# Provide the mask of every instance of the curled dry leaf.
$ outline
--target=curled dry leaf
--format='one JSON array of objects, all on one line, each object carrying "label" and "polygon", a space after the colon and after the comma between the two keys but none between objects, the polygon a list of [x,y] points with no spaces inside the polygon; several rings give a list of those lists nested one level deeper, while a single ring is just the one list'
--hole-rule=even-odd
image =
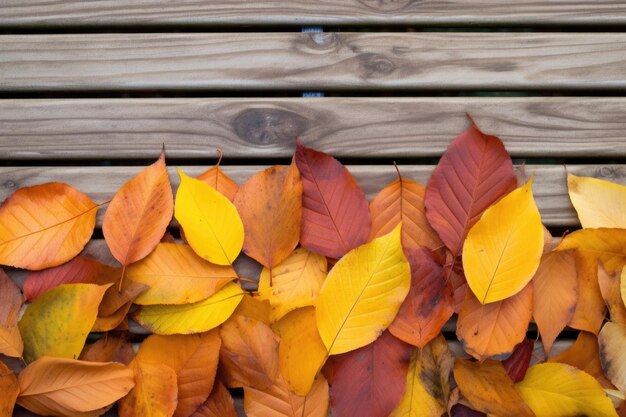
[{"label": "curled dry leaf", "polygon": [[4,416],[8,417],[13,415],[13,410],[20,390],[16,376],[1,360],[0,362],[0,391],[2,394],[0,397],[0,416]]},{"label": "curled dry leaf", "polygon": [[367,240],[370,232],[371,222],[368,203],[363,192],[347,169],[331,156],[306,147],[298,140],[296,144],[296,150],[294,158],[302,179],[303,188],[302,211],[302,221],[300,239],[302,246],[312,251],[331,258],[339,258],[358,246],[364,244]]},{"label": "curled dry leaf", "polygon": [[237,417],[237,412],[235,408],[233,399],[229,392],[221,381],[216,380],[211,393],[207,399],[198,407],[190,417]]},{"label": "curled dry leaf", "polygon": [[623,208],[626,207],[626,186],[594,178],[584,177],[579,177],[568,173],[567,180],[568,192],[573,205],[583,228],[626,228],[626,212]]},{"label": "curled dry leaf", "polygon": [[600,361],[605,374],[614,385],[624,393],[626,390],[626,351],[623,349],[626,344],[626,328],[624,325],[612,322],[607,322],[603,327],[598,336],[599,352]]},{"label": "curled dry leaf", "polygon": [[157,161],[143,170],[119,189],[110,203],[105,214],[102,227],[104,238],[113,255],[124,267],[147,256],[161,240],[172,217],[173,211],[173,195],[165,163],[164,149]]},{"label": "curled dry leaf", "polygon": [[110,363],[88,362],[62,358],[56,358],[44,356],[31,364],[20,373],[18,378],[20,389],[18,404],[31,411],[40,415],[77,416],[105,408],[126,395],[134,387],[133,371],[124,365],[117,363]]},{"label": "curled dry leaf", "polygon": [[16,284],[11,280],[3,270],[0,270],[0,354],[18,358],[22,357],[23,349],[23,343],[18,326],[18,316],[23,303],[23,296]]},{"label": "curled dry leaf", "polygon": [[243,298],[244,293],[240,286],[230,281],[220,290],[212,296],[204,300],[192,304],[174,305],[160,305],[142,306],[133,314],[133,318],[142,326],[156,334],[166,335],[175,334],[189,334],[205,332],[217,327],[229,318]]},{"label": "curled dry leaf", "polygon": [[119,417],[142,417],[146,416],[155,417],[172,417],[177,407],[177,397],[178,393],[176,372],[167,365],[161,364],[144,363],[136,358],[131,362],[130,367],[133,371],[135,376],[135,386],[126,397],[122,398],[118,403],[118,409]]},{"label": "curled dry leaf", "polygon": [[519,292],[531,280],[539,265],[543,251],[543,228],[540,215],[532,195],[532,179],[523,186],[511,192],[485,211],[468,233],[463,246],[463,268],[469,287],[481,303],[485,304],[503,300]]},{"label": "curled dry leaf", "polygon": [[89,240],[94,230],[98,206],[88,197],[74,188],[64,183],[47,183],[40,185],[21,188],[11,195],[0,207],[0,264],[33,270],[39,270],[63,264],[79,254]]},{"label": "curled dry leaf", "polygon": [[88,335],[96,320],[99,305],[105,292],[109,286],[100,286],[92,284],[64,284],[45,293],[35,300],[26,310],[19,323],[19,327],[24,343],[24,360],[30,362],[44,355],[68,358],[77,358],[82,350]]},{"label": "curled dry leaf", "polygon": [[316,303],[316,312],[318,329],[323,342],[331,355],[348,352],[373,342],[392,322],[409,291],[411,278],[410,267],[402,250],[400,228],[399,224],[393,231],[351,251],[337,262],[328,275],[322,287]]},{"label": "curled dry leaf", "polygon": [[251,177],[240,186],[234,201],[243,222],[245,233],[243,249],[246,254],[271,270],[287,258],[297,245],[300,237],[300,228],[302,216],[302,184],[296,164],[292,162],[290,166],[274,166],[266,169]]}]

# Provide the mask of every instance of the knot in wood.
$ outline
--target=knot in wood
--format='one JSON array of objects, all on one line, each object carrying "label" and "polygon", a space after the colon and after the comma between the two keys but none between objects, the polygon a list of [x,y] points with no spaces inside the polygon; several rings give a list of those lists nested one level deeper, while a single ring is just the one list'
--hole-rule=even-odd
[{"label": "knot in wood", "polygon": [[360,65],[364,71],[364,75],[366,78],[370,78],[389,75],[396,70],[396,65],[388,58],[382,55],[374,53],[362,53],[357,56]]},{"label": "knot in wood", "polygon": [[302,135],[308,128],[308,123],[306,119],[298,114],[288,110],[268,108],[253,108],[242,111],[236,116],[232,122],[233,129],[240,138],[247,142],[258,145],[270,145],[284,143],[291,143],[298,136]]},{"label": "knot in wood", "polygon": [[359,2],[371,9],[383,12],[389,12],[398,11],[404,9],[411,4],[415,0],[359,0]]}]

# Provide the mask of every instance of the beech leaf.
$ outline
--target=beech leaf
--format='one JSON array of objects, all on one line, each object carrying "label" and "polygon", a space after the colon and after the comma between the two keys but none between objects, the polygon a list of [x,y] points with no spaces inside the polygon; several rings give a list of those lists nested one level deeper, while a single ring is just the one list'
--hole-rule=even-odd
[{"label": "beech leaf", "polygon": [[583,228],[626,228],[626,195],[626,186],[594,178],[586,177],[579,177],[568,173],[567,178],[567,185],[570,198]]},{"label": "beech leaf", "polygon": [[200,405],[190,417],[237,417],[237,412],[235,408],[234,402],[232,397],[222,382],[218,380],[216,380],[211,393],[204,403]]},{"label": "beech leaf", "polygon": [[582,229],[569,234],[559,243],[556,250],[563,250],[576,249],[592,259],[601,262],[608,273],[613,273],[621,269],[626,263],[626,229],[610,228],[598,228],[596,229]]},{"label": "beech leaf", "polygon": [[576,250],[575,255],[576,260],[575,262],[578,274],[579,298],[573,316],[569,323],[570,327],[598,334],[605,317],[606,305],[602,296],[600,289],[598,277],[598,261],[594,254],[588,251]]},{"label": "beech leaf", "polygon": [[130,367],[133,371],[135,376],[135,386],[128,395],[119,401],[118,406],[119,417],[172,417],[176,409],[178,401],[177,398],[178,393],[176,372],[169,366],[162,364],[144,363],[136,358],[131,362]]},{"label": "beech leaf", "polygon": [[206,183],[229,199],[232,203],[238,190],[237,184],[227,175],[223,171],[220,167],[219,163],[196,177],[197,179]]},{"label": "beech leaf", "polygon": [[21,358],[23,351],[23,343],[18,326],[18,316],[23,303],[23,297],[17,285],[8,277],[4,271],[0,270],[0,354],[6,355],[12,357]]},{"label": "beech leaf", "polygon": [[2,394],[0,397],[0,416],[4,416],[8,417],[13,415],[13,410],[20,390],[16,376],[1,360],[0,362],[0,391]]},{"label": "beech leaf", "polygon": [[626,351],[623,349],[626,344],[626,328],[624,325],[612,322],[607,322],[602,328],[598,336],[599,354],[602,368],[608,378],[622,393],[626,392]]},{"label": "beech leaf", "polygon": [[581,330],[576,340],[570,347],[559,354],[549,359],[549,362],[568,364],[583,371],[597,379],[604,388],[613,388],[612,384],[606,377],[602,368],[600,359],[598,338],[595,334]]},{"label": "beech leaf", "polygon": [[309,393],[306,397],[302,397],[290,392],[287,385],[280,377],[273,386],[263,390],[250,387],[244,387],[244,409],[247,417],[327,417],[329,400],[328,397],[328,384],[324,378],[320,376],[315,381]]}]

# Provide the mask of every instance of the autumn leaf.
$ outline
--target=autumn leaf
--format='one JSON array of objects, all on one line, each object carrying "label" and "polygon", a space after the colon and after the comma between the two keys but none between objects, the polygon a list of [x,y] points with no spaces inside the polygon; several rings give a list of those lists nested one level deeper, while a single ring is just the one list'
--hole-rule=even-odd
[{"label": "autumn leaf", "polygon": [[554,342],[559,334],[572,319],[578,300],[579,293],[578,284],[578,276],[575,261],[574,251],[562,251],[560,252],[550,252],[542,256],[540,265],[532,280],[534,286],[533,309],[533,316],[538,328],[543,344],[545,354],[548,356]]},{"label": "autumn leaf", "polygon": [[64,183],[47,183],[40,185],[21,188],[11,195],[0,207],[0,264],[33,270],[39,270],[63,264],[79,254],[91,237],[95,224],[98,206],[88,197],[74,188]]},{"label": "autumn leaf", "polygon": [[400,228],[400,224],[391,232],[351,251],[338,261],[328,275],[322,287],[316,303],[317,326],[321,337],[330,355],[348,352],[373,342],[392,322],[409,291],[411,278],[410,267],[402,250]]},{"label": "autumn leaf", "polygon": [[36,299],[26,310],[19,323],[19,327],[24,343],[24,360],[30,362],[44,355],[67,358],[77,358],[96,319],[100,302],[105,292],[109,286],[100,286],[92,284],[64,284],[45,293]]},{"label": "autumn leaf", "polygon": [[270,318],[271,310],[270,303],[266,300],[264,300],[257,296],[249,293],[245,293],[241,301],[232,315],[239,315],[255,319],[269,325],[273,322]]},{"label": "autumn leaf", "polygon": [[526,337],[524,340],[516,345],[511,355],[501,363],[512,381],[516,383],[521,381],[523,379],[532,359],[534,345],[534,341]]},{"label": "autumn leaf", "polygon": [[626,228],[626,212],[623,208],[626,207],[626,187],[621,185],[594,178],[586,177],[579,177],[568,173],[567,178],[567,185],[570,198],[583,228]]},{"label": "autumn leaf", "polygon": [[523,186],[511,192],[485,211],[479,220],[471,227],[463,246],[463,268],[470,288],[482,304],[503,300],[519,292],[532,278],[538,268],[543,250],[543,229],[540,215],[533,198],[531,189],[532,179]]},{"label": "autumn leaf", "polygon": [[612,274],[607,273],[601,263],[598,267],[598,282],[600,291],[603,299],[608,307],[612,322],[616,323],[623,326],[626,326],[626,307],[621,297],[621,277],[622,273],[619,270]]},{"label": "autumn leaf", "polygon": [[456,138],[444,153],[430,178],[426,188],[425,199],[426,215],[430,224],[437,232],[444,243],[455,257],[460,255],[464,240],[469,230],[478,220],[483,212],[502,197],[515,189],[517,182],[511,160],[502,143],[497,137],[484,134],[473,122],[471,127]]},{"label": "autumn leaf", "polygon": [[599,286],[598,275],[598,262],[594,255],[587,251],[576,250],[575,260],[578,276],[579,298],[572,318],[569,323],[570,327],[591,332],[597,335],[604,320],[606,308]]},{"label": "autumn leaf", "polygon": [[23,297],[17,285],[8,277],[4,271],[0,269],[0,354],[6,355],[12,357],[21,358],[23,351],[23,343],[18,326],[18,316],[23,303]]},{"label": "autumn leaf", "polygon": [[188,304],[204,300],[213,295],[231,281],[237,277],[235,270],[230,266],[214,265],[199,257],[190,246],[170,243],[162,243],[157,245],[153,252],[144,259],[129,266],[126,270],[126,276],[129,281],[149,286],[148,290],[137,297],[135,303],[141,305],[170,304]]},{"label": "autumn leaf", "polygon": [[238,190],[237,184],[227,175],[223,171],[220,167],[221,155],[220,153],[220,161],[214,166],[197,176],[197,179],[206,183],[229,199],[232,203]]},{"label": "autumn leaf", "polygon": [[[281,263],[271,270],[264,268],[261,273],[258,288],[258,298],[264,300],[268,300],[271,306],[270,321],[276,321],[292,310],[302,307],[314,305],[322,285],[327,275],[327,261],[324,256],[311,252],[304,248],[298,248]],[[272,281],[270,286],[270,276]]]},{"label": "autumn leaf", "polygon": [[307,306],[290,312],[273,325],[272,328],[280,338],[279,351],[279,369],[290,390],[298,395],[305,396],[310,390],[317,374],[327,357],[328,353],[319,335],[316,324],[315,308],[311,306]]},{"label": "autumn leaf", "polygon": [[415,182],[401,177],[398,170],[398,179],[384,187],[370,203],[370,209],[372,220],[372,226],[369,239],[379,237],[392,231],[395,226],[402,223],[402,244],[404,248],[416,249],[423,248],[435,249],[443,245],[437,234],[431,227],[426,217],[424,202],[425,187]]},{"label": "autumn leaf", "polygon": [[136,358],[131,362],[130,367],[133,371],[135,376],[135,386],[126,397],[122,398],[118,403],[118,409],[119,417],[142,417],[146,416],[155,417],[172,417],[177,407],[177,395],[178,393],[176,372],[167,365],[161,364],[144,363]]},{"label": "autumn leaf", "polygon": [[537,417],[570,417],[574,415],[587,415],[597,417],[616,417],[617,414],[611,402],[598,382],[590,375],[569,365],[557,363],[541,363],[530,367],[523,381],[516,384],[516,388],[523,400],[530,407]]},{"label": "autumn leaf", "polygon": [[99,362],[118,362],[127,365],[135,358],[135,352],[131,344],[129,335],[109,333],[95,342],[84,347],[79,359],[84,361]]},{"label": "autumn leaf", "polygon": [[533,301],[533,291],[532,284],[528,284],[522,291],[511,297],[498,302],[482,305],[472,293],[468,292],[458,317],[456,333],[466,352],[475,358],[481,360],[490,357],[501,359],[508,356],[517,344],[523,340],[531,317]]},{"label": "autumn leaf", "polygon": [[110,203],[104,218],[102,228],[105,240],[114,257],[125,267],[146,257],[156,246],[163,236],[172,217],[173,211],[173,195],[165,163],[165,154],[164,149],[155,163],[146,168],[119,189]]},{"label": "autumn leaf", "polygon": [[157,305],[143,306],[133,314],[133,318],[142,326],[156,334],[166,335],[175,334],[188,334],[205,332],[217,327],[229,318],[243,297],[244,293],[240,286],[235,283],[230,282],[212,296],[204,300],[195,303],[179,305]]},{"label": "autumn leaf", "polygon": [[121,364],[78,361],[79,360],[43,356],[28,366],[20,373],[18,378],[20,389],[18,404],[34,413],[42,415],[79,415],[107,407],[126,395],[134,386],[133,374],[132,370]]},{"label": "autumn leaf", "polygon": [[597,228],[599,229],[585,229],[579,230],[567,235],[557,246],[556,250],[562,250],[577,249],[581,252],[583,252],[591,258],[601,262],[608,273],[613,273],[626,265],[626,229]]},{"label": "autumn leaf", "polygon": [[199,256],[217,265],[231,265],[242,249],[244,240],[244,232],[243,225],[236,208],[226,197],[204,182],[190,177],[179,170],[181,182],[176,195],[175,208],[175,217],[183,228],[188,243]]},{"label": "autumn leaf", "polygon": [[237,412],[235,408],[233,399],[228,391],[222,382],[218,380],[216,380],[211,393],[204,403],[200,405],[190,417],[237,417]]},{"label": "autumn leaf", "polygon": [[626,328],[624,325],[612,322],[607,322],[602,328],[598,336],[599,353],[602,369],[610,381],[619,389],[623,392],[626,392],[626,351],[623,350],[626,343]]},{"label": "autumn leaf", "polygon": [[390,332],[398,338],[417,347],[422,348],[439,334],[444,325],[452,315],[454,311],[454,302],[452,290],[445,282],[443,274],[443,268],[433,260],[429,253],[422,249],[404,249],[411,268],[411,288],[396,317],[389,327]]},{"label": "autumn leaf", "polygon": [[279,340],[270,327],[264,323],[254,319],[238,315],[235,315],[220,327],[220,335],[222,339],[222,348],[220,352],[220,363],[221,369],[225,376],[227,386],[234,387],[246,386],[261,389],[267,389],[274,383],[279,373],[279,357],[278,348]]},{"label": "autumn leaf", "polygon": [[407,375],[406,389],[402,399],[396,408],[389,417],[439,417],[446,412],[450,393],[450,378],[454,362],[454,358],[444,337],[440,335],[431,341],[423,349],[414,349]]},{"label": "autumn leaf", "polygon": [[347,169],[331,156],[306,147],[298,140],[296,144],[296,150],[294,158],[302,179],[303,188],[302,211],[302,221],[300,239],[302,246],[313,252],[332,258],[339,258],[358,246],[364,244],[367,240],[370,232],[371,222],[368,203],[363,192]]},{"label": "autumn leaf", "polygon": [[247,417],[327,417],[328,413],[328,384],[324,378],[320,376],[316,379],[310,392],[306,397],[298,396],[289,391],[287,384],[282,379],[278,379],[275,384],[268,388],[263,390],[250,387],[244,387],[244,409]]},{"label": "autumn leaf", "polygon": [[14,373],[0,360],[0,391],[2,394],[0,397],[0,416],[4,416],[8,417],[13,415],[13,411],[19,392],[19,387],[17,379]]},{"label": "autumn leaf", "polygon": [[507,374],[501,362],[488,359],[481,363],[462,359],[457,359],[454,366],[454,378],[461,392],[473,408],[494,417],[518,416],[523,417],[534,417],[534,413],[524,402],[516,390],[513,382]]},{"label": "autumn leaf", "polygon": [[302,216],[302,184],[296,164],[292,163],[289,167],[281,166],[274,166],[257,173],[240,186],[234,201],[243,222],[245,234],[243,249],[246,254],[271,270],[287,258],[297,245],[300,237],[300,228]]}]

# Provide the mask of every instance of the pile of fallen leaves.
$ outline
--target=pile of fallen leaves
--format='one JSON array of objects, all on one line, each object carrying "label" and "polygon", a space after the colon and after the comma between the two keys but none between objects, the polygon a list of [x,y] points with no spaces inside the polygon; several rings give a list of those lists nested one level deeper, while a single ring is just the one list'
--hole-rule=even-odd
[{"label": "pile of fallen leaves", "polygon": [[[0,279],[0,415],[10,416],[16,403],[39,415],[97,417],[116,403],[120,416],[236,416],[231,390],[242,388],[247,416],[324,417],[331,411],[333,416],[534,416],[616,416],[626,393],[626,202],[626,187],[591,178],[568,176],[569,194],[583,227],[554,243],[543,224],[532,193],[532,177],[519,180],[502,142],[473,126],[451,143],[425,187],[400,175],[369,202],[351,174],[334,158],[298,143],[291,166],[273,166],[254,175],[238,187],[217,165],[195,179],[179,171],[180,183],[174,199],[163,152],[158,160],[127,182],[109,202],[96,203],[68,184],[50,183],[19,189],[0,206],[0,264],[11,267]],[[102,234],[117,265],[108,265],[80,254],[93,235],[98,210],[105,208]],[[258,282],[232,265],[242,252],[263,266]],[[580,331],[577,340],[567,349],[551,355],[553,343],[566,326]],[[526,334],[533,320],[544,348],[534,349]],[[128,329],[137,323],[151,334],[140,342]],[[459,343],[446,341],[441,331],[455,324]],[[175,240],[167,229],[181,231]],[[33,271],[21,279],[23,269]]]}]

